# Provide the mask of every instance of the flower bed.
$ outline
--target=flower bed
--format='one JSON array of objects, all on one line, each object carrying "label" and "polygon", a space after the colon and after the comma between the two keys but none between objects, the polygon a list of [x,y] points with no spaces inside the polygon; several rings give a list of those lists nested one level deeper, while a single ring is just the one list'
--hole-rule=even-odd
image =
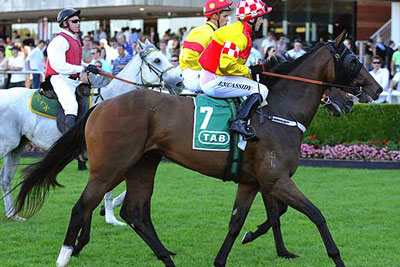
[{"label": "flower bed", "polygon": [[378,140],[368,140],[365,142],[359,141],[351,142],[347,141],[343,144],[331,145],[333,144],[324,144],[320,143],[315,135],[305,138],[301,147],[301,158],[324,159],[351,160],[381,161],[400,161],[400,140],[397,144],[393,142],[389,142],[385,140],[382,141]]}]

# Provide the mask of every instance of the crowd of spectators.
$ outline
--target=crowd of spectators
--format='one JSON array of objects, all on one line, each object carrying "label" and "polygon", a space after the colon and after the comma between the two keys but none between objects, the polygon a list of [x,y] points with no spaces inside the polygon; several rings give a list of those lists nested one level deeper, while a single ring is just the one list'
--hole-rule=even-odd
[{"label": "crowd of spectators", "polygon": [[[137,53],[137,45],[138,41],[144,42],[148,40],[159,48],[164,55],[168,58],[173,66],[179,66],[179,55],[182,44],[187,35],[188,31],[186,27],[179,29],[178,33],[173,33],[170,29],[165,32],[161,39],[153,27],[144,32],[140,29],[125,27],[115,33],[110,37],[101,26],[98,30],[88,32],[87,35],[80,34],[80,38],[82,43],[82,60],[84,64],[93,64],[99,67],[105,72],[117,75]],[[47,43],[51,40],[35,40],[30,34],[26,34],[25,38],[21,38],[17,31],[13,31],[13,37],[0,38],[0,71],[37,71],[44,74],[46,59],[46,51]],[[4,73],[0,73],[0,89],[2,89],[20,86],[35,89],[39,88],[41,78],[40,74],[23,73],[19,74],[14,73],[9,74]]]},{"label": "crowd of spectators", "polygon": [[[183,43],[189,31],[186,27],[180,28],[176,34],[169,29],[161,37],[152,26],[144,32],[140,29],[125,27],[110,36],[101,26],[98,30],[88,32],[87,35],[80,35],[83,47],[83,63],[88,64],[94,64],[105,72],[117,75],[137,52],[137,41],[145,42],[146,39],[158,47],[171,63],[175,67],[179,66],[179,54]],[[47,40],[36,40],[28,33],[23,39],[15,30],[12,38],[0,39],[0,70],[7,70],[14,71],[29,70],[43,72],[45,68]],[[385,45],[379,36],[375,44],[371,38],[367,42],[362,60],[364,65],[381,85],[385,91],[394,90],[400,78],[400,56],[400,43],[397,50],[393,41]],[[247,65],[257,64],[268,58],[275,56],[285,55],[295,59],[305,54],[302,40],[298,39],[291,40],[283,34],[278,36],[270,31],[265,38],[254,42]],[[30,88],[39,88],[40,74],[0,74],[0,88],[8,88],[18,86],[24,86]],[[352,41],[347,38],[344,43],[349,49],[353,50]],[[374,103],[385,103],[387,99],[385,95]]]},{"label": "crowd of spectators", "polygon": [[382,38],[378,36],[375,43],[374,43],[373,39],[369,39],[366,44],[365,47],[363,59],[363,63],[366,68],[375,79],[382,87],[385,94],[382,94],[378,100],[374,101],[374,103],[390,103],[397,102],[398,98],[392,98],[393,90],[395,90],[400,77],[400,43],[397,50],[394,41],[389,41],[386,45],[382,40]]}]

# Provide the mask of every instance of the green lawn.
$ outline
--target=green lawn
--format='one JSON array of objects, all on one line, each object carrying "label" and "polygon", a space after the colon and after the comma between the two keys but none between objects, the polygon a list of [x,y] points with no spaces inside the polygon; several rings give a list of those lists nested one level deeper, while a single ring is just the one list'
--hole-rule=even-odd
[{"label": "green lawn", "polygon": [[[325,215],[332,234],[347,266],[400,266],[400,171],[377,171],[317,168],[299,168],[293,179],[305,194]],[[236,190],[236,185],[211,179],[169,163],[162,163],[159,168],[152,204],[153,221],[160,237],[166,247],[178,254],[174,259],[177,266],[212,266],[215,257],[225,237]],[[52,190],[47,201],[39,212],[28,221],[23,223],[0,221],[0,266],[54,266],[66,232],[71,210],[87,182],[88,172],[77,172],[77,162],[72,162],[57,179],[66,187]],[[291,208],[281,221],[283,234],[287,247],[291,252],[298,254],[301,258],[290,260],[277,258],[271,232],[250,244],[240,245],[241,238],[246,230],[255,230],[257,225],[263,222],[266,217],[261,197],[257,196],[241,234],[234,246],[228,259],[227,266],[333,266],[333,262],[328,258],[317,228],[304,216]],[[85,247],[78,258],[72,258],[70,266],[164,266],[156,258],[144,242],[128,227],[115,227],[106,224],[96,209],[93,219],[90,243]],[[117,193],[122,192],[124,185],[117,187]],[[4,214],[3,202],[0,203],[0,212]]]}]

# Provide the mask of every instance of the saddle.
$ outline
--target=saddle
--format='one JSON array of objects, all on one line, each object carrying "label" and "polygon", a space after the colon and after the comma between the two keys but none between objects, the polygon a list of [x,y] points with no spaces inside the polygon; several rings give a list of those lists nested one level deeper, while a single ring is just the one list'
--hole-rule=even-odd
[{"label": "saddle", "polygon": [[[63,133],[66,131],[65,122],[65,114],[63,109],[61,105],[59,104],[57,95],[56,94],[50,81],[50,76],[45,81],[40,84],[39,94],[40,94],[45,98],[56,100],[58,103],[56,116],[57,122],[57,126],[60,132]],[[91,95],[91,89],[90,85],[85,83],[81,83],[76,89],[76,98],[78,105],[78,113],[77,120],[84,115],[90,106],[89,99]]]},{"label": "saddle", "polygon": [[229,131],[229,126],[236,117],[239,107],[243,99],[239,98],[230,98],[224,99],[211,97],[204,94],[198,94],[194,99],[195,108],[192,147],[194,150],[217,151],[229,151],[229,157],[227,161],[225,175],[222,181],[232,181],[237,182],[237,178],[240,174],[242,161],[242,152],[238,147],[240,140],[239,134]]}]

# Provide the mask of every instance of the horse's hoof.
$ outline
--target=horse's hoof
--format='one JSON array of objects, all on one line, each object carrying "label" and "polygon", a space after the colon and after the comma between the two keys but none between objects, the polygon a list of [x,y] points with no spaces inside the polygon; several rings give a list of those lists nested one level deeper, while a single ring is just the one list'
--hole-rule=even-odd
[{"label": "horse's hoof", "polygon": [[105,216],[105,207],[103,204],[100,209],[99,214],[101,216]]},{"label": "horse's hoof", "polygon": [[249,231],[247,232],[246,232],[242,239],[242,244],[244,244],[248,243],[252,241],[252,233],[253,232]]},{"label": "horse's hoof", "polygon": [[118,219],[112,218],[114,219],[106,219],[106,223],[116,226],[125,226],[126,224],[117,220]]},{"label": "horse's hoof", "polygon": [[16,215],[6,217],[10,220],[11,220],[22,222],[26,222],[24,221],[28,220],[22,217],[19,217],[21,216],[14,214]]},{"label": "horse's hoof", "polygon": [[288,259],[298,258],[299,256],[293,253],[287,252],[279,254],[278,255],[278,256],[283,258]]}]

